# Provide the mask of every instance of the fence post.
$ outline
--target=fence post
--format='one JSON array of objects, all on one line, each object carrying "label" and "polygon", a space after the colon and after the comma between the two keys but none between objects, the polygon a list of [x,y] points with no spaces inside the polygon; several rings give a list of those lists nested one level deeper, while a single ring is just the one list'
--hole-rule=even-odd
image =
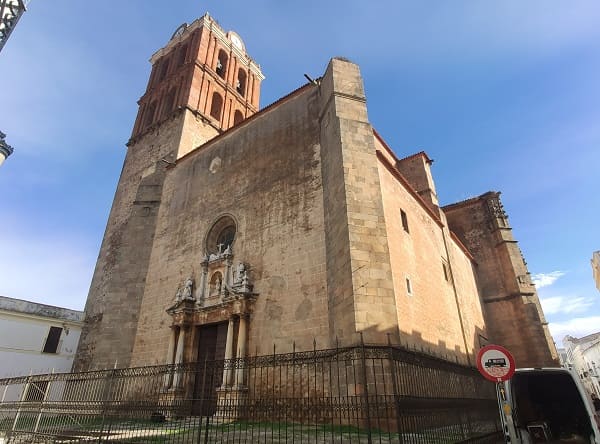
[{"label": "fence post", "polygon": [[360,344],[362,368],[361,374],[364,390],[364,394],[366,410],[367,432],[368,444],[372,444],[372,439],[370,409],[368,387],[366,364],[365,347],[363,338],[363,334],[364,333],[360,332]]},{"label": "fence post", "polygon": [[4,403],[4,402],[9,385],[8,380],[7,382],[4,389],[1,401],[0,402],[0,403]]},{"label": "fence post", "polygon": [[[115,366],[108,374],[108,378],[103,395],[102,406],[102,415],[100,431],[98,438],[98,443],[100,443],[104,440],[102,438],[103,436],[106,416],[108,408],[107,408],[110,402],[109,399],[112,389],[113,380],[115,379],[116,370],[116,361]],[[110,431],[110,417],[109,419],[109,426],[107,430],[107,435]]]},{"label": "fence post", "polygon": [[[43,396],[42,401],[41,401],[38,415],[34,429],[34,433],[37,433],[39,426],[40,421],[42,416],[44,404],[46,402],[48,395],[50,392],[51,383],[52,383],[51,379],[49,379],[45,390]],[[52,376],[54,373],[54,368],[52,371]]]},{"label": "fence post", "polygon": [[[200,415],[198,435],[198,443],[200,444],[202,437],[202,421],[204,399],[206,387],[206,382],[207,360],[209,356],[205,355],[203,369],[201,387],[199,392],[200,398],[200,403],[199,407]],[[209,415],[206,416],[205,434],[205,438],[204,442],[207,443],[208,439]],[[215,365],[213,361],[213,366]]]},{"label": "fence post", "polygon": [[25,400],[26,395],[28,391],[29,386],[29,382],[32,372],[30,369],[30,374],[26,379],[17,410],[13,424],[11,430],[11,434],[13,434],[15,430],[18,420],[19,419],[22,406]]},{"label": "fence post", "polygon": [[394,402],[394,407],[396,415],[396,419],[397,423],[396,429],[398,433],[400,443],[404,442],[403,436],[400,430],[401,418],[400,414],[399,395],[398,387],[396,377],[396,367],[395,362],[393,356],[393,349],[391,341],[391,337],[390,333],[387,333],[388,351],[389,360],[392,383],[393,388]]}]

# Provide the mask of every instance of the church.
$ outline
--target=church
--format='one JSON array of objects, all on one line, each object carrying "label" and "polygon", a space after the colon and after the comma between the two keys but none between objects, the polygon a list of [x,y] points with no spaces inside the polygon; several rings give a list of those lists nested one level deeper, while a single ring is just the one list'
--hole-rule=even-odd
[{"label": "church", "polygon": [[74,366],[75,371],[122,367],[199,362],[206,359],[228,359],[296,350],[356,345],[360,339],[369,344],[396,344],[474,367],[477,350],[488,343],[502,344],[514,354],[518,367],[554,366],[558,357],[535,289],[497,192],[492,191],[458,203],[440,207],[431,170],[432,161],[424,151],[398,156],[369,122],[364,89],[359,67],[345,58],[332,58],[322,75],[264,108],[258,108],[263,75],[260,66],[248,55],[243,39],[233,31],[227,32],[208,14],[177,29],[170,40],[151,57],[152,71],[136,117],[85,308],[85,321]]}]

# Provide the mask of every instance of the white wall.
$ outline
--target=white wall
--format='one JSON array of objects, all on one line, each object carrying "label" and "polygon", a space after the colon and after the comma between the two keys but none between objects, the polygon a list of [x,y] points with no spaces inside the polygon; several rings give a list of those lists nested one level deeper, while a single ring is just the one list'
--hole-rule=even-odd
[{"label": "white wall", "polygon": [[563,342],[572,360],[574,370],[579,376],[582,381],[584,386],[589,393],[594,393],[600,396],[600,336],[596,333],[580,339],[574,338],[567,336]]},{"label": "white wall", "polygon": [[[67,372],[71,370],[73,360],[81,332],[81,323],[41,317],[25,314],[0,311],[0,378],[32,374],[56,372]],[[42,353],[51,326],[63,328],[56,353]]]},{"label": "white wall", "polygon": [[594,344],[583,352],[583,357],[585,361],[586,366],[588,370],[589,378],[591,387],[595,394],[600,397],[600,340],[596,340]]}]

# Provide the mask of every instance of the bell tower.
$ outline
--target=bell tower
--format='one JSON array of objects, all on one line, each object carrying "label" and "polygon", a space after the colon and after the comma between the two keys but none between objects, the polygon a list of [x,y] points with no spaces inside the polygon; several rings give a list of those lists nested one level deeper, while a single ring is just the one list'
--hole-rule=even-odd
[{"label": "bell tower", "polygon": [[139,101],[139,109],[132,135],[132,141],[137,140],[183,110],[181,142],[177,151],[177,159],[258,111],[261,82],[264,78],[259,66],[247,55],[244,44],[238,34],[232,31],[225,32],[208,13],[190,25],[184,24],[177,29],[168,43],[151,57],[152,69],[146,91]]},{"label": "bell tower", "polygon": [[175,165],[178,159],[234,126],[258,111],[261,82],[264,78],[259,66],[247,54],[241,38],[233,31],[225,32],[212,17],[207,14],[189,25],[183,24],[177,29],[167,44],[151,57],[152,69],[145,93],[139,100],[139,107],[108,221],[86,303],[84,325],[74,365],[75,371],[128,366],[131,358],[154,237],[167,167]]}]

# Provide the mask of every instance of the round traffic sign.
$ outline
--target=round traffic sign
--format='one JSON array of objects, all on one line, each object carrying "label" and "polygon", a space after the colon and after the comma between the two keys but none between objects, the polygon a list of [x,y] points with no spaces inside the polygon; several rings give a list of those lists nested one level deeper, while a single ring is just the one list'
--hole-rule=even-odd
[{"label": "round traffic sign", "polygon": [[505,381],[511,378],[515,371],[515,362],[513,357],[508,350],[501,346],[495,345],[488,345],[482,348],[481,348],[477,356],[477,367],[480,373],[487,379],[494,382],[500,382]]}]

